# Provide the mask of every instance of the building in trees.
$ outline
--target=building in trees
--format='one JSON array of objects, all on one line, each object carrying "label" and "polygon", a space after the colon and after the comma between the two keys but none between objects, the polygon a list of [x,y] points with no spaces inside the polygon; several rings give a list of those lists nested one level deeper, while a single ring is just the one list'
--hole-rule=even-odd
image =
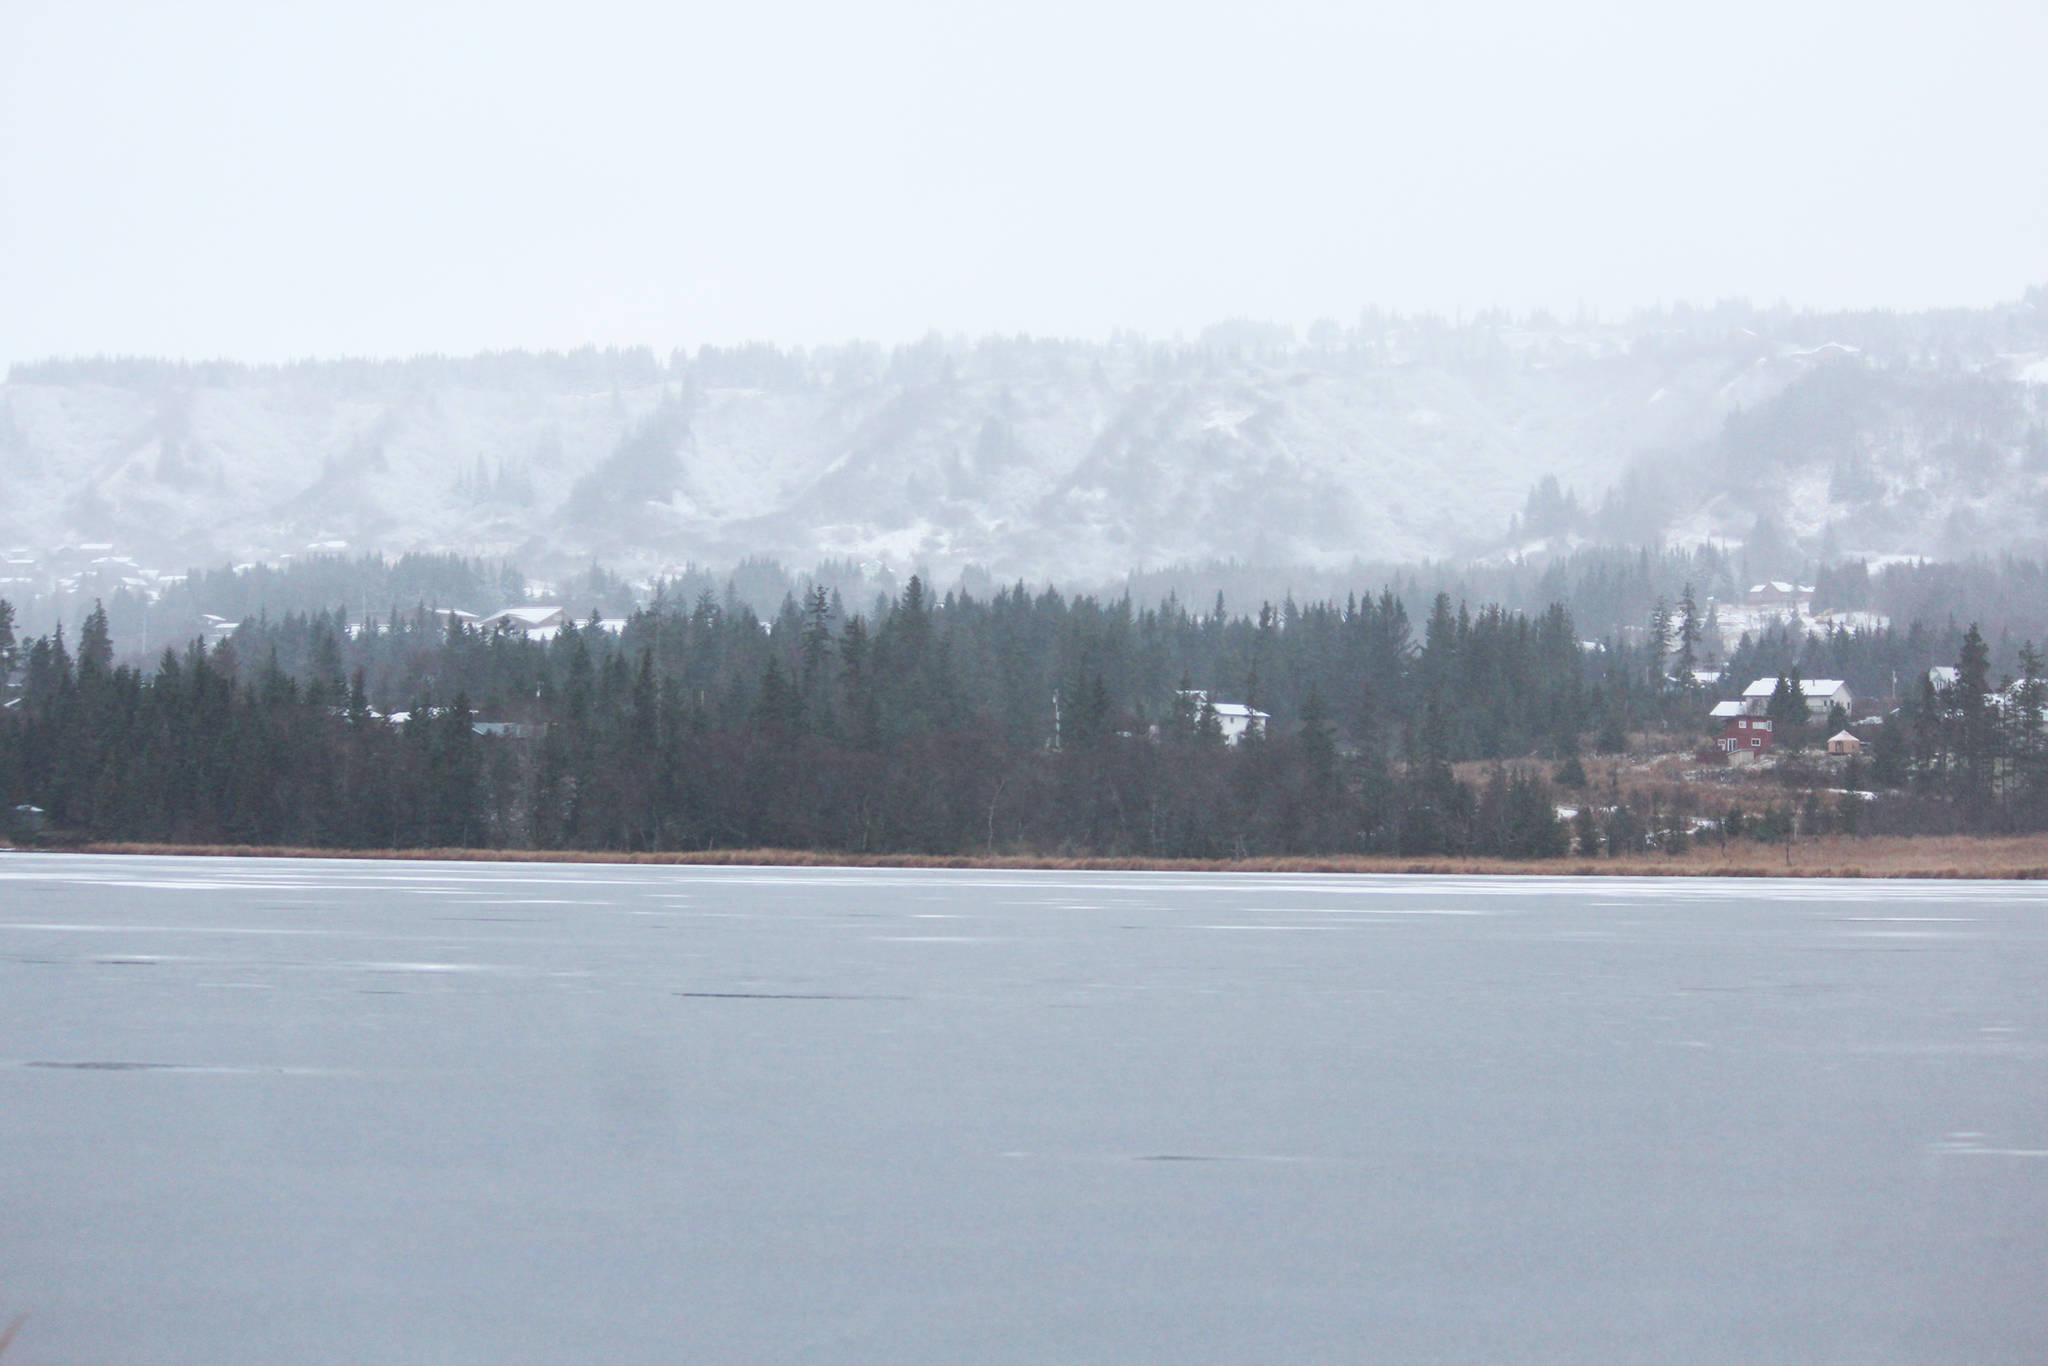
[{"label": "building in trees", "polygon": [[477,624],[484,631],[500,632],[542,642],[550,640],[570,618],[567,609],[559,606],[532,606],[508,608],[482,618]]},{"label": "building in trees", "polygon": [[1755,757],[1770,752],[1773,746],[1773,721],[1769,717],[1735,714],[1726,718],[1722,737],[1718,742],[1722,751],[1732,757],[1740,755]]},{"label": "building in trees", "polygon": [[1238,745],[1250,736],[1264,737],[1270,718],[1269,713],[1239,703],[1212,703],[1206,690],[1183,690],[1180,695],[1183,701],[1190,706],[1203,725],[1212,716],[1224,742],[1229,745]]},{"label": "building in trees", "polygon": [[1746,605],[1753,608],[1772,608],[1790,611],[1803,615],[1809,613],[1816,590],[1815,586],[1775,580],[1750,586],[1746,595]]},{"label": "building in trees", "polygon": [[[1826,719],[1834,707],[1839,706],[1845,713],[1853,709],[1854,698],[1846,683],[1840,679],[1794,679],[1793,685],[1803,697],[1809,718]],[[1763,677],[1755,680],[1744,690],[1743,700],[1751,715],[1765,715],[1770,698],[1778,688],[1778,677]]]}]

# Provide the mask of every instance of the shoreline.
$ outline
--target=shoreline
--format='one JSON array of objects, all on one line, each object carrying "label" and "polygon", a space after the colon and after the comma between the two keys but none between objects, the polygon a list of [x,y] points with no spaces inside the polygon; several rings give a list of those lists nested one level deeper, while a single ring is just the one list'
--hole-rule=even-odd
[{"label": "shoreline", "polygon": [[601,865],[835,867],[1020,870],[1373,874],[1423,876],[1737,877],[2048,880],[2048,834],[2020,836],[1834,836],[1782,846],[1697,847],[1683,854],[1620,859],[1570,857],[1536,861],[1444,856],[1337,855],[1210,859],[1028,855],[877,855],[777,848],[655,852],[493,849],[378,849],[103,842],[21,848],[12,851],[144,856],[336,859],[435,862],[569,863]]}]

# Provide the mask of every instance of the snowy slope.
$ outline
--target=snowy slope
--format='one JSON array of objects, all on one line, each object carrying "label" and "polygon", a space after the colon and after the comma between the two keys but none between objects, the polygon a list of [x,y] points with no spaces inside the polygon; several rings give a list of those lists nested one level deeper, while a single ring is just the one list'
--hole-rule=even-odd
[{"label": "snowy slope", "polygon": [[977,562],[1000,576],[1112,576],[1133,568],[1219,558],[1307,564],[1457,555],[1497,549],[1533,483],[1548,474],[1579,494],[1588,534],[1743,538],[1768,511],[1791,539],[1928,550],[1942,535],[2008,544],[2042,530],[2048,324],[2040,291],[2005,309],[1913,319],[1683,311],[1608,326],[1364,321],[1335,346],[930,340],[898,349],[712,352],[660,362],[643,352],[196,369],[135,360],[19,366],[0,391],[0,544],[43,550],[91,540],[163,565],[271,558],[342,542],[352,551],[434,549],[516,556],[533,568],[598,559],[626,570],[770,555],[801,565],[829,555],[945,570]]}]

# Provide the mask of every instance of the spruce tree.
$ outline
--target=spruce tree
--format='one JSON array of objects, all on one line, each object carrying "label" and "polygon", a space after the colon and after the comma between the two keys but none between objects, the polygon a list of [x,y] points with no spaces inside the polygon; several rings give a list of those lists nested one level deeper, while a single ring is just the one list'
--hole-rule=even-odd
[{"label": "spruce tree", "polygon": [[1660,690],[1666,681],[1663,662],[1671,647],[1672,620],[1668,600],[1660,596],[1654,606],[1650,622],[1647,641],[1649,660],[1649,681],[1653,694]]},{"label": "spruce tree", "polygon": [[96,600],[93,609],[85,619],[81,627],[77,660],[78,672],[81,682],[89,678],[95,681],[103,679],[111,672],[113,655],[108,618],[102,603]]},{"label": "spruce tree", "polygon": [[1780,675],[1766,704],[1766,715],[1772,724],[1773,738],[1775,746],[1788,750],[1795,750],[1805,744],[1808,708],[1797,668]]},{"label": "spruce tree", "polygon": [[1692,583],[1688,582],[1684,586],[1680,603],[1680,616],[1678,628],[1678,652],[1675,665],[1679,682],[1688,690],[1694,686],[1693,672],[1698,667],[1698,647],[1702,632]]},{"label": "spruce tree", "polygon": [[1957,751],[1959,792],[1965,804],[1966,815],[1974,823],[1984,820],[1994,794],[1995,741],[1996,719],[1986,698],[1990,690],[1988,648],[1976,622],[1972,622],[1964,637],[1958,659],[1958,675],[1953,700],[1958,719]]}]

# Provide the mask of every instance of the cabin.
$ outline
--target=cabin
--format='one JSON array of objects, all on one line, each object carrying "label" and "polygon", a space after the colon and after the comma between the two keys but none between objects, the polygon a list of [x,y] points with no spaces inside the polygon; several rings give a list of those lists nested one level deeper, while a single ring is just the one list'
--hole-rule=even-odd
[{"label": "cabin", "polygon": [[1862,746],[1860,738],[1845,729],[1827,739],[1827,752],[1830,756],[1843,757],[1855,757],[1860,755]]}]

